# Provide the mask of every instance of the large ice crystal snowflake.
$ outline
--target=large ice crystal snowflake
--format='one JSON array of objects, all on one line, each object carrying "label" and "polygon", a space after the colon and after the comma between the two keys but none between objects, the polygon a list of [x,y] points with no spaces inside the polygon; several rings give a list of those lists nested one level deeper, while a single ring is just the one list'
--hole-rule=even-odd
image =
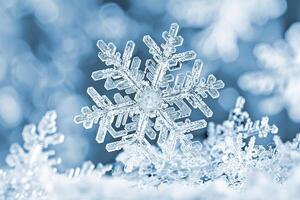
[{"label": "large ice crystal snowflake", "polygon": [[238,43],[239,41],[250,37],[254,30],[254,25],[260,25],[273,18],[280,16],[286,9],[286,0],[253,0],[249,1],[241,0],[218,0],[214,1],[206,0],[188,0],[184,1],[176,0],[169,0],[168,3],[167,10],[174,18],[187,27],[193,27],[203,29],[192,40],[192,44],[204,54],[209,57],[214,58],[221,58],[226,61],[231,61],[236,59],[239,54],[239,50]]},{"label": "large ice crystal snowflake", "polygon": [[10,153],[6,158],[6,162],[10,168],[7,170],[0,172],[0,199],[11,200],[29,200],[27,199],[36,200],[46,199],[45,192],[46,187],[44,180],[53,174],[51,173],[56,170],[56,165],[60,163],[60,159],[54,157],[55,151],[46,149],[51,145],[55,145],[63,142],[64,136],[61,134],[56,132],[56,111],[49,111],[42,119],[37,127],[33,124],[25,126],[22,134],[24,141],[24,149],[18,144],[12,144],[10,148]]},{"label": "large ice crystal snowflake", "polygon": [[[98,57],[108,66],[113,66],[110,68],[92,72],[92,79],[96,81],[106,78],[105,87],[107,90],[116,89],[123,91],[127,94],[122,96],[119,92],[114,95],[114,99],[115,103],[111,102],[105,95],[100,95],[92,86],[87,89],[88,94],[96,104],[91,107],[83,107],[81,111],[82,113],[74,118],[75,123],[82,123],[85,128],[90,128],[95,124],[99,124],[96,140],[100,143],[104,141],[107,131],[115,138],[121,138],[121,140],[107,144],[106,147],[107,151],[112,151],[119,150],[130,144],[136,143],[149,147],[150,143],[146,138],[146,136],[153,141],[156,137],[158,131],[159,135],[158,141],[162,140],[167,137],[172,138],[170,143],[174,144],[179,135],[206,127],[207,123],[204,119],[191,122],[188,118],[191,114],[192,110],[189,105],[195,109],[200,109],[206,117],[211,117],[213,113],[204,101],[209,95],[213,98],[218,98],[219,94],[218,90],[224,87],[224,83],[220,80],[217,80],[214,75],[209,75],[207,80],[201,77],[202,62],[198,59],[195,60],[192,71],[185,74],[179,74],[175,77],[170,72],[180,69],[183,63],[195,59],[197,54],[193,51],[187,51],[178,53],[176,48],[182,46],[183,42],[183,38],[177,35],[179,27],[177,23],[173,23],[168,31],[163,32],[162,36],[165,42],[159,46],[149,35],[143,36],[143,41],[149,49],[152,58],[146,60],[144,72],[140,70],[141,60],[138,56],[132,58],[135,45],[133,41],[128,41],[122,54],[116,51],[116,46],[111,43],[106,44],[102,39],[97,42],[97,45],[100,50]],[[125,129],[118,130],[122,125]],[[131,122],[128,122],[128,118],[131,118]],[[134,94],[134,98],[129,96]]]},{"label": "large ice crystal snowflake", "polygon": [[296,122],[300,122],[300,111],[299,107],[300,97],[300,78],[299,80],[300,72],[300,23],[295,23],[290,27],[285,36],[286,41],[281,40],[276,42],[273,46],[266,44],[261,44],[256,47],[254,52],[257,58],[264,68],[261,70],[247,73],[241,76],[239,80],[239,86],[243,89],[251,92],[254,94],[268,96],[265,100],[261,102],[261,109],[268,114],[275,114],[279,112],[284,108],[286,108],[289,114],[290,118]]}]

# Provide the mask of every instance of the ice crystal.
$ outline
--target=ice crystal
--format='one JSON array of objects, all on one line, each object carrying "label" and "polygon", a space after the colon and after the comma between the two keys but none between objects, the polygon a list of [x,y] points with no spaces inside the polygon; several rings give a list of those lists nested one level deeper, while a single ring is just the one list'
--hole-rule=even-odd
[{"label": "ice crystal", "polygon": [[103,165],[102,163],[98,163],[96,167],[91,161],[85,161],[82,165],[81,167],[72,168],[67,170],[64,174],[65,175],[70,178],[74,178],[88,176],[92,175],[98,177],[98,178],[103,176],[104,175],[108,172],[111,171],[112,167],[111,165]]},{"label": "ice crystal", "polygon": [[[101,40],[97,41],[97,45],[100,50],[98,57],[108,66],[113,66],[110,68],[96,71],[91,74],[94,81],[106,79],[105,86],[106,90],[117,89],[121,91],[125,91],[126,95],[117,92],[114,96],[115,103],[111,102],[105,95],[100,95],[92,86],[87,89],[88,94],[96,104],[91,107],[83,107],[81,111],[82,113],[74,118],[75,123],[82,123],[85,128],[90,128],[95,124],[99,124],[99,126],[96,138],[97,142],[103,143],[107,132],[111,134],[113,138],[121,138],[121,140],[106,144],[107,151],[113,151],[122,149],[129,145],[137,144],[137,148],[143,149],[143,154],[147,154],[149,159],[155,162],[160,162],[160,159],[150,151],[151,147],[148,139],[155,140],[158,132],[158,143],[168,146],[170,152],[175,148],[176,140],[180,140],[184,141],[191,136],[184,134],[207,126],[205,119],[194,121],[187,119],[191,114],[192,110],[191,108],[198,109],[207,117],[211,117],[213,113],[204,101],[209,95],[213,98],[218,98],[219,94],[218,90],[224,87],[224,83],[211,74],[208,76],[207,80],[201,76],[202,62],[198,58],[194,62],[192,71],[174,76],[171,72],[180,69],[183,63],[196,59],[196,53],[193,51],[187,51],[178,53],[176,48],[182,46],[183,42],[183,38],[177,35],[179,27],[176,23],[173,23],[168,31],[163,32],[162,36],[165,42],[159,46],[149,35],[143,36],[143,41],[149,49],[152,58],[146,60],[145,65],[145,71],[140,70],[141,61],[139,57],[132,57],[135,45],[133,41],[127,41],[123,54],[116,51],[116,46],[112,43],[107,44]],[[132,118],[130,122],[128,118]]]},{"label": "ice crystal", "polygon": [[271,19],[280,16],[286,9],[286,0],[267,0],[263,1],[257,0],[248,1],[240,0],[223,0],[219,1],[201,0],[189,0],[185,1],[175,0],[169,0],[167,8],[168,12],[176,19],[180,22],[189,27],[199,27],[204,29],[192,40],[193,45],[197,46],[198,49],[207,56],[214,58],[221,58],[226,61],[235,60],[239,54],[238,41],[249,38],[254,31],[254,25],[260,25],[265,23]]},{"label": "ice crystal", "polygon": [[268,134],[277,134],[278,130],[275,124],[270,126],[268,117],[264,117],[260,120],[253,122],[246,111],[242,111],[245,100],[241,97],[238,97],[235,108],[231,111],[228,119],[221,124],[217,125],[210,123],[208,130],[208,138],[203,142],[206,150],[210,157],[210,161],[213,167],[214,165],[211,175],[213,181],[216,178],[221,177],[226,180],[229,185],[236,186],[240,186],[246,182],[245,180],[249,174],[251,172],[259,169],[259,165],[266,159],[272,163],[273,155],[267,157],[273,150],[266,149],[264,146],[255,144],[256,136],[263,138],[268,136]]},{"label": "ice crystal", "polygon": [[[56,157],[54,150],[49,149],[50,146],[56,145],[62,143],[64,138],[63,134],[57,132],[56,123],[57,115],[55,111],[48,111],[37,126],[31,124],[24,127],[22,134],[24,141],[23,148],[18,144],[12,144],[10,148],[10,153],[6,158],[6,162],[9,168],[0,170],[0,200],[45,200],[52,199],[52,193],[58,193],[56,186],[60,182],[67,184],[71,184],[79,180],[92,176],[98,179],[111,170],[112,166],[110,165],[103,165],[100,163],[96,166],[90,161],[84,162],[81,167],[72,168],[67,170],[64,172],[58,172],[57,165],[61,163],[61,159]],[[62,195],[57,199],[64,199]]]},{"label": "ice crystal", "polygon": [[[274,135],[274,144],[264,147],[255,143],[256,136],[263,138],[270,134],[276,134],[278,130],[275,125],[270,125],[266,116],[261,120],[253,122],[250,118],[248,113],[242,110],[245,100],[240,97],[226,120],[221,124],[216,125],[210,122],[208,129],[208,138],[201,142],[191,140],[192,135],[181,134],[176,143],[175,151],[169,151],[168,146],[163,144],[147,146],[136,143],[124,147],[124,151],[117,158],[118,163],[111,165],[104,165],[100,163],[96,166],[90,161],[84,162],[81,167],[74,168],[61,173],[56,172],[56,166],[61,160],[53,157],[54,151],[48,150],[48,146],[62,143],[63,135],[56,132],[55,120],[57,115],[53,110],[46,114],[37,127],[33,125],[26,126],[23,132],[24,148],[14,143],[6,160],[9,168],[0,170],[0,199],[10,200],[15,199],[50,200],[73,199],[83,198],[91,200],[96,199],[179,199],[194,198],[215,199],[221,196],[227,199],[240,199],[240,194],[231,189],[243,186],[244,193],[249,194],[253,193],[270,192],[261,188],[267,187],[279,192],[274,199],[282,199],[282,197],[298,198],[300,153],[300,133],[291,141],[283,143],[278,136]],[[154,163],[148,156],[145,151],[155,154],[161,159],[161,163]],[[146,187],[142,190],[131,186],[135,184],[142,186],[152,186],[165,185],[156,190],[151,187]],[[194,187],[184,187],[182,183],[191,184]],[[112,176],[102,176],[113,170]],[[120,192],[111,191],[117,186]],[[273,191],[269,195],[273,195]]]},{"label": "ice crystal", "polygon": [[289,172],[293,167],[298,165],[300,156],[299,142],[299,136],[295,138],[293,142],[282,143],[279,137],[274,137],[274,145],[267,147],[262,146],[255,143],[257,137],[264,138],[270,134],[276,134],[278,131],[276,125],[270,125],[268,121],[268,117],[264,117],[260,120],[252,121],[248,113],[242,110],[244,105],[245,100],[241,97],[239,97],[227,120],[222,123],[217,125],[210,123],[208,127],[208,138],[201,143],[198,141],[191,141],[192,135],[180,135],[176,144],[175,151],[170,151],[167,145],[163,145],[159,143],[158,147],[152,146],[148,151],[160,158],[161,163],[154,163],[144,154],[145,150],[144,146],[134,145],[127,146],[121,154],[117,158],[120,164],[120,168],[124,167],[125,177],[136,181],[141,185],[159,185],[164,183],[183,182],[190,184],[200,184],[220,179],[225,180],[227,184],[233,187],[242,187],[249,179],[252,172],[261,171],[265,173],[270,173],[277,181],[281,182],[287,179]]},{"label": "ice crystal", "polygon": [[10,169],[1,172],[0,177],[1,181],[0,188],[0,199],[11,200],[45,199],[45,191],[46,185],[42,180],[47,178],[52,172],[56,170],[56,165],[60,163],[60,159],[54,157],[54,150],[48,150],[48,146],[58,144],[63,142],[63,135],[56,132],[56,118],[57,116],[55,111],[48,111],[37,126],[31,124],[24,127],[22,134],[24,141],[24,147],[22,147],[18,144],[12,144],[10,148],[10,153],[6,158],[6,162]]},{"label": "ice crystal", "polygon": [[239,84],[242,89],[252,92],[253,94],[269,96],[265,100],[261,102],[261,109],[269,114],[274,114],[280,111],[284,108],[286,108],[291,119],[297,122],[300,122],[300,109],[298,109],[300,98],[299,91],[300,93],[300,83],[299,79],[300,73],[300,23],[295,23],[290,27],[285,36],[285,41],[281,40],[276,42],[272,46],[268,44],[261,44],[256,47],[254,52],[257,58],[264,68],[261,70],[247,73],[240,77]]}]

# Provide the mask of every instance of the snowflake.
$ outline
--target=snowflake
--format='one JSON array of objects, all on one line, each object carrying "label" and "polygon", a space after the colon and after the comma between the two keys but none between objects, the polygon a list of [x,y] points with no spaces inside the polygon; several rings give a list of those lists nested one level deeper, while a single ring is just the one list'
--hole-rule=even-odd
[{"label": "snowflake", "polygon": [[269,95],[265,100],[261,102],[261,109],[268,114],[275,114],[279,112],[284,108],[286,108],[291,119],[296,122],[300,122],[300,111],[299,107],[300,97],[300,82],[299,78],[300,74],[300,23],[295,23],[290,27],[285,36],[286,41],[281,40],[276,42],[273,46],[266,44],[261,44],[256,47],[254,52],[257,58],[264,67],[263,70],[247,73],[241,76],[238,83],[241,88],[258,95]]},{"label": "snowflake", "polygon": [[[114,96],[115,105],[104,95],[101,96],[92,86],[87,89],[88,94],[96,104],[91,107],[83,107],[81,111],[82,113],[74,118],[75,123],[82,123],[85,128],[90,128],[95,124],[99,124],[96,140],[100,143],[104,142],[107,131],[115,138],[121,138],[121,140],[106,144],[107,151],[112,151],[119,150],[128,145],[136,143],[150,148],[150,144],[146,136],[152,140],[156,138],[157,132],[160,133],[157,141],[162,141],[166,138],[172,138],[170,142],[170,150],[174,149],[174,145],[179,136],[186,133],[206,127],[207,123],[204,119],[191,122],[188,118],[191,114],[192,110],[187,102],[195,109],[199,108],[206,117],[211,117],[213,113],[206,103],[203,100],[209,96],[213,98],[218,98],[219,94],[218,90],[224,87],[224,83],[220,80],[216,80],[215,75],[209,75],[207,80],[201,77],[202,62],[198,59],[195,60],[192,71],[185,74],[178,74],[175,78],[171,73],[172,71],[179,70],[184,62],[190,61],[196,59],[196,53],[193,51],[187,51],[180,53],[176,53],[176,48],[182,46],[183,38],[177,35],[179,27],[176,23],[173,23],[168,31],[163,32],[162,36],[165,41],[160,48],[154,40],[148,35],[143,37],[143,41],[149,49],[149,53],[154,57],[146,60],[144,72],[139,69],[141,62],[139,57],[132,57],[135,44],[132,40],[127,42],[122,57],[120,52],[117,52],[114,44],[98,40],[97,45],[100,50],[98,56],[110,68],[93,72],[91,77],[96,81],[106,78],[105,87],[107,90],[116,89],[125,91],[126,95],[124,96],[117,92]],[[122,124],[125,129],[118,130]],[[130,117],[132,122],[127,122]],[[134,94],[134,98],[129,96]]]},{"label": "snowflake", "polygon": [[[250,172],[259,170],[258,165],[267,166],[267,162],[272,163],[273,159],[272,150],[266,149],[264,146],[255,144],[256,136],[260,138],[264,138],[271,134],[277,134],[278,132],[276,125],[270,125],[268,117],[264,117],[260,120],[252,121],[248,113],[242,110],[246,99],[239,97],[236,102],[235,108],[231,110],[228,119],[221,124],[217,125],[210,123],[208,129],[208,138],[204,141],[204,145],[211,157],[211,161],[215,167],[210,176],[213,181],[217,177],[223,177],[230,186],[241,187],[248,181],[244,181],[248,178]],[[270,157],[265,156],[271,154]]]},{"label": "snowflake", "polygon": [[[98,179],[111,170],[112,166],[110,165],[103,165],[100,163],[96,166],[90,161],[85,161],[81,167],[72,168],[62,172],[58,172],[57,165],[61,163],[61,159],[55,156],[55,151],[48,149],[51,146],[62,143],[64,139],[64,135],[56,131],[56,121],[57,115],[55,111],[48,111],[37,126],[31,124],[24,127],[22,134],[24,141],[23,147],[16,143],[11,145],[9,155],[6,157],[7,169],[0,169],[0,200],[40,200],[53,199],[51,197],[52,193],[59,193],[60,188],[56,188],[56,185],[63,183],[67,185],[71,185],[79,179],[89,178],[91,176]],[[61,196],[57,199],[62,199],[65,197]]]},{"label": "snowflake", "polygon": [[63,142],[64,138],[62,134],[56,132],[56,111],[49,111],[44,116],[37,127],[33,124],[25,126],[22,134],[24,141],[24,149],[18,144],[12,144],[10,148],[10,153],[6,158],[6,162],[10,168],[7,170],[0,173],[0,199],[11,200],[45,199],[45,190],[46,186],[43,180],[49,178],[56,169],[55,166],[62,161],[58,158],[54,158],[55,151],[46,149],[51,145],[55,145]]},{"label": "snowflake", "polygon": [[278,135],[273,136],[273,143],[266,146],[260,144],[256,144],[256,138],[266,138],[269,134],[278,134],[278,129],[276,125],[270,125],[268,117],[264,117],[260,120],[252,121],[247,112],[242,111],[245,100],[241,97],[239,97],[236,102],[236,106],[230,113],[228,120],[225,120],[222,124],[216,125],[210,122],[208,129],[208,137],[203,143],[204,148],[210,157],[210,166],[213,166],[211,171],[208,176],[213,180],[220,178],[224,179],[230,186],[239,187],[243,187],[250,181],[252,174],[261,172],[270,176],[279,183],[282,183],[288,179],[292,170],[300,164],[300,133],[290,142],[283,143]]},{"label": "snowflake", "polygon": [[186,26],[189,27],[201,28],[203,30],[192,39],[192,44],[204,54],[211,58],[220,58],[226,61],[231,61],[236,59],[239,54],[238,41],[248,39],[254,31],[254,25],[262,25],[271,19],[276,18],[284,12],[286,8],[286,0],[253,0],[249,1],[241,0],[220,0],[216,1],[204,0],[189,0],[185,1],[175,0],[170,0],[168,3],[167,10],[171,16],[178,20]]}]

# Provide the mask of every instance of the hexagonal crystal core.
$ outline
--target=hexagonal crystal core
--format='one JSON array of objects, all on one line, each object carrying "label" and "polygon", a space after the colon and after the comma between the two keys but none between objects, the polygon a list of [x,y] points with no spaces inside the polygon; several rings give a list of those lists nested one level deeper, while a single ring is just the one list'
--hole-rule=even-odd
[{"label": "hexagonal crystal core", "polygon": [[145,88],[143,92],[138,93],[135,99],[139,105],[142,110],[147,113],[153,114],[160,108],[162,101],[161,96],[160,98],[160,93],[150,88]]}]

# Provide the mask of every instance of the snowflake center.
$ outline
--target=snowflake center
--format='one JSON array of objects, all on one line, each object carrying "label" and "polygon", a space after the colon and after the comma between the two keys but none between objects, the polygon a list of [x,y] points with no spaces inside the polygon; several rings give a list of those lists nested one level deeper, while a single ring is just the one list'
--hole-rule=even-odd
[{"label": "snowflake center", "polygon": [[145,113],[154,114],[161,106],[162,100],[160,94],[160,93],[153,89],[149,88],[144,88],[146,89],[139,93],[138,93],[135,98],[140,107]]}]

